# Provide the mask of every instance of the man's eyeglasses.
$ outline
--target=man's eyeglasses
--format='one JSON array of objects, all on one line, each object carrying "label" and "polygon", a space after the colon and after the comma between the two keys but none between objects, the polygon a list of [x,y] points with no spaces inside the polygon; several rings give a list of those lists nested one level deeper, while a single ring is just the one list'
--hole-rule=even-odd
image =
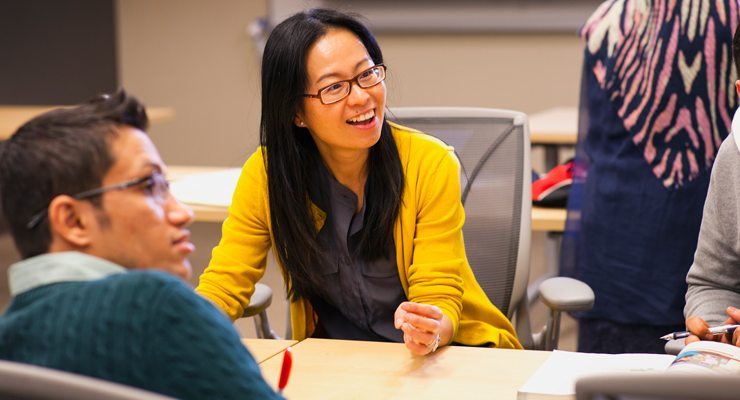
[{"label": "man's eyeglasses", "polygon": [[[80,200],[98,196],[106,192],[123,190],[140,185],[144,187],[153,198],[162,201],[166,200],[169,193],[169,183],[164,176],[159,171],[152,174],[121,183],[84,191],[71,196],[76,200]],[[27,229],[33,229],[40,223],[47,214],[48,210],[48,205],[46,208],[38,212],[31,217],[26,225]]]},{"label": "man's eyeglasses", "polygon": [[359,87],[364,89],[372,87],[384,81],[386,74],[386,66],[383,64],[378,64],[363,71],[352,79],[344,80],[336,82],[322,88],[315,94],[304,94],[303,97],[318,98],[325,105],[335,103],[343,99],[349,95],[351,91],[351,86],[354,81]]}]

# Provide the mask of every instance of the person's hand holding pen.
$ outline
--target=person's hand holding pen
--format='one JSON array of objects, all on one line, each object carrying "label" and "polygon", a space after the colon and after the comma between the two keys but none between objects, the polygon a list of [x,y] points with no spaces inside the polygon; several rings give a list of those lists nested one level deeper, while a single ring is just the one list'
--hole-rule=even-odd
[{"label": "person's hand holding pen", "polygon": [[[730,343],[740,348],[740,329],[735,329],[731,332],[718,335],[710,332],[710,325],[700,317],[696,316],[690,316],[686,321],[686,326],[691,335],[686,338],[685,342],[686,344],[697,341],[702,340],[720,341],[726,343]],[[734,307],[728,307],[726,311],[728,318],[724,321],[723,325],[736,324],[740,323],[740,310]]]},{"label": "person's hand holding pen", "polygon": [[404,335],[404,342],[406,346],[413,354],[420,355],[425,355],[434,352],[437,348],[448,344],[451,340],[452,328],[452,324],[448,317],[442,313],[439,307],[412,302],[402,302],[396,310],[394,317],[394,327],[403,331]]}]

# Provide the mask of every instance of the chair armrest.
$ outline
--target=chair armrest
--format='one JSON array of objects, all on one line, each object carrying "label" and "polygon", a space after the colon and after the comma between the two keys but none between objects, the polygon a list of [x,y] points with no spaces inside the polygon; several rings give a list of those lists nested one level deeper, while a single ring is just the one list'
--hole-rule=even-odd
[{"label": "chair armrest", "polygon": [[595,296],[593,290],[585,283],[575,279],[564,277],[553,277],[542,282],[539,287],[540,296],[544,304],[553,311],[565,312],[584,311],[591,309],[593,307]]},{"label": "chair armrest", "polygon": [[272,299],[272,291],[270,287],[260,283],[256,283],[254,292],[250,299],[250,304],[244,309],[243,317],[251,317],[259,314],[264,311],[270,306]]}]

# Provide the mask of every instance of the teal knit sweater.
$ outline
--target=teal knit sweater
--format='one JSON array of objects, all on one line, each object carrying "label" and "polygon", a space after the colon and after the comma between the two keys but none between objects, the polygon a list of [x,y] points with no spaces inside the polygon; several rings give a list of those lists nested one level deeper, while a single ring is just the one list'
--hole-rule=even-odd
[{"label": "teal knit sweater", "polygon": [[259,368],[240,340],[228,319],[179,280],[161,272],[144,271],[117,274],[93,281],[56,283],[40,287],[17,295],[0,320],[0,358],[63,370],[116,382],[183,399],[235,399],[280,397],[264,382]]}]

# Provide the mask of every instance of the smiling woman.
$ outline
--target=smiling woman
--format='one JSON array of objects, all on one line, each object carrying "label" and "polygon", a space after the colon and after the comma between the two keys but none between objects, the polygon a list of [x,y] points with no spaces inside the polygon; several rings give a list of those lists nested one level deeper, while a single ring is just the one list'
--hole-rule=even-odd
[{"label": "smiling woman", "polygon": [[467,262],[461,231],[465,216],[460,199],[459,167],[451,148],[423,133],[386,122],[386,68],[381,51],[371,32],[357,18],[331,10],[317,9],[296,14],[274,28],[266,44],[262,67],[262,97],[261,146],[244,165],[223,230],[223,236],[196,290],[226,311],[233,320],[241,316],[264,272],[268,250],[272,247],[282,269],[291,302],[292,329],[296,340],[311,337],[403,342],[412,353],[424,355],[450,343],[520,348],[510,322],[487,298],[478,285]]}]

